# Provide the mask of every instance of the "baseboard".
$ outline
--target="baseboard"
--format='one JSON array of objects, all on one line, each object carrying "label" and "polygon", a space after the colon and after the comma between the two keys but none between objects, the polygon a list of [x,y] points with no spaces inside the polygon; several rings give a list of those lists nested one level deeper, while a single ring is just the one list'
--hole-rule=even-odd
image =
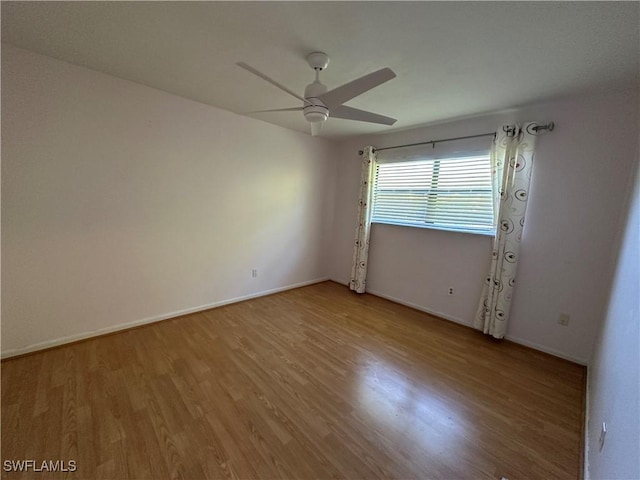
[{"label": "baseboard", "polygon": [[587,365],[587,371],[585,399],[585,407],[584,430],[583,466],[582,477],[585,480],[590,480],[589,467],[589,435],[590,401],[590,373],[591,369]]},{"label": "baseboard", "polygon": [[548,354],[576,363],[580,365],[587,366],[588,362],[587,360],[579,357],[575,357],[545,346],[516,337],[507,334],[504,338],[510,341]]},{"label": "baseboard", "polygon": [[430,309],[414,303],[399,299],[389,295],[387,295],[377,291],[367,289],[366,293],[371,294],[414,309],[427,313],[431,315],[451,321],[468,327],[472,327],[472,324],[461,319],[456,317],[451,316],[447,314]]},{"label": "baseboard", "polygon": [[63,337],[17,348],[7,350],[0,352],[0,358],[4,359],[64,345],[65,344],[71,343],[124,330],[181,316],[231,304],[251,299],[269,295],[322,282],[329,280],[328,276],[320,278],[285,286],[246,295],[199,306],[141,319],[104,328]]},{"label": "baseboard", "polygon": [[331,277],[330,280],[336,283],[338,283],[344,285],[349,286],[350,282],[350,281],[346,279],[336,278]]}]

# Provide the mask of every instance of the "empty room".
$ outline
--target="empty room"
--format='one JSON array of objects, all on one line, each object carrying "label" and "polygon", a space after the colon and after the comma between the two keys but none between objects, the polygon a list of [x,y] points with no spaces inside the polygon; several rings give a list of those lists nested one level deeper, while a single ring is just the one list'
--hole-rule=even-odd
[{"label": "empty room", "polygon": [[636,2],[67,2],[3,1],[1,5],[1,479],[9,479],[555,479],[640,480],[640,148],[640,4]]}]

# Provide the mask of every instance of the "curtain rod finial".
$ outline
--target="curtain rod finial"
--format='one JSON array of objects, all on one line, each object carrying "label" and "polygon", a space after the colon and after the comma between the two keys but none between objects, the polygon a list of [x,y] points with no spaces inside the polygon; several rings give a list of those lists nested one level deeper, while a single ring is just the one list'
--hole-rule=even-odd
[{"label": "curtain rod finial", "polygon": [[541,124],[532,124],[532,126],[531,130],[532,130],[534,134],[538,134],[542,132],[542,131],[546,131],[550,132],[554,130],[555,125],[552,121],[545,124],[539,125]]}]

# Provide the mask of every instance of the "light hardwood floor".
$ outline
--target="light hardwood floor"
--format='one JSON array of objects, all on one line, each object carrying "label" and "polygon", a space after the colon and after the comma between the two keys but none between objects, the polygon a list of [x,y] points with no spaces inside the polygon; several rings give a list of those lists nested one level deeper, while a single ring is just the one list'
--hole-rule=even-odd
[{"label": "light hardwood floor", "polygon": [[577,479],[580,475],[585,368],[511,343],[495,341],[475,331],[370,295],[358,296],[337,283],[326,282],[13,359],[2,362],[2,459],[76,460],[76,473],[24,475],[2,471],[3,478],[99,478],[122,479],[206,478],[275,479],[347,478],[480,479]]}]

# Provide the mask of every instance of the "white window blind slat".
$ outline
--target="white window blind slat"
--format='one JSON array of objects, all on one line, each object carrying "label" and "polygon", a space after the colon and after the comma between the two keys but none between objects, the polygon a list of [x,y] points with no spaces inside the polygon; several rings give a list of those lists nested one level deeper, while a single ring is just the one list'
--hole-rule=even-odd
[{"label": "white window blind slat", "polygon": [[495,224],[493,216],[491,170],[488,154],[478,155],[382,163],[376,165],[373,196],[372,222],[488,234],[495,235]]}]

